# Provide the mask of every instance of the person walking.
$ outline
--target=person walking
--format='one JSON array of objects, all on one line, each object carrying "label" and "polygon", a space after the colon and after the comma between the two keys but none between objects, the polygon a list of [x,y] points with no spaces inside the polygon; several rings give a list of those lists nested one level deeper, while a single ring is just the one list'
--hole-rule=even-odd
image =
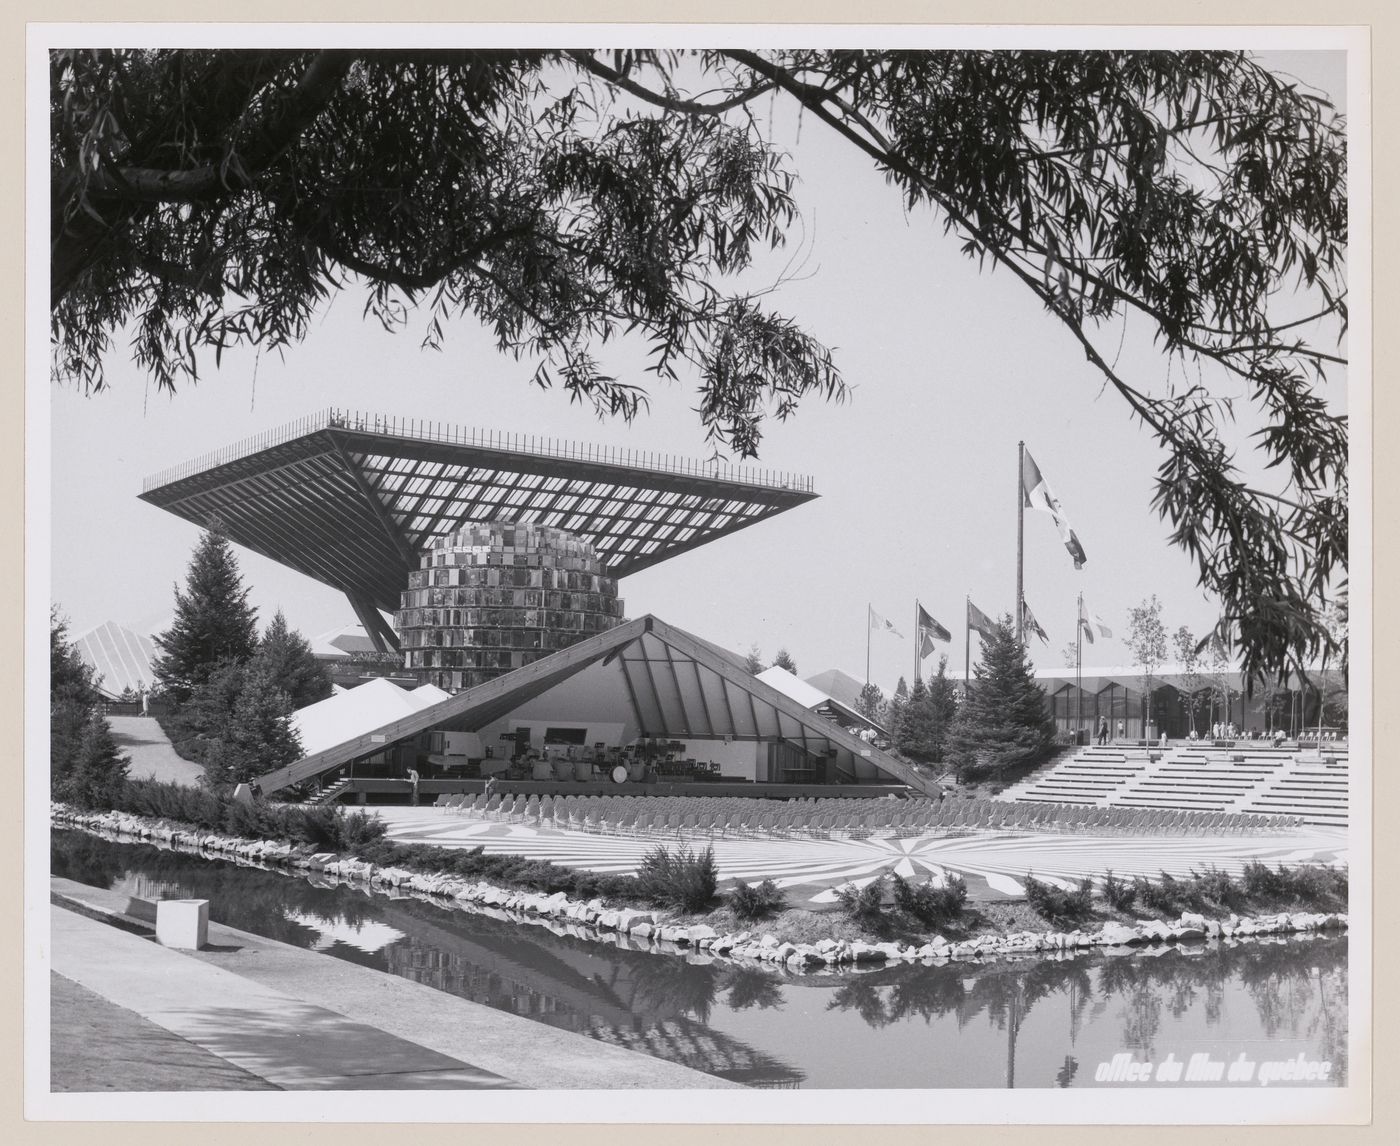
[{"label": "person walking", "polygon": [[1099,719],[1097,740],[1100,746],[1106,745],[1109,733],[1109,725],[1106,717],[1101,715]]},{"label": "person walking", "polygon": [[1121,718],[1117,723],[1117,740],[1122,741],[1125,737],[1125,723]]}]

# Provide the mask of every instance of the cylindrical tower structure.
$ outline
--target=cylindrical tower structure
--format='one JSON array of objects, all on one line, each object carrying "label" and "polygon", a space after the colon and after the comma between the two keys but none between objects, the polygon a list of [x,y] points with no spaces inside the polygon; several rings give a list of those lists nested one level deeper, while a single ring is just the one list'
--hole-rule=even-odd
[{"label": "cylindrical tower structure", "polygon": [[435,542],[422,556],[420,569],[412,571],[396,619],[406,665],[421,681],[451,691],[470,688],[621,623],[624,603],[617,596],[617,579],[605,575],[593,546],[564,530],[536,524],[492,521],[466,524]]}]

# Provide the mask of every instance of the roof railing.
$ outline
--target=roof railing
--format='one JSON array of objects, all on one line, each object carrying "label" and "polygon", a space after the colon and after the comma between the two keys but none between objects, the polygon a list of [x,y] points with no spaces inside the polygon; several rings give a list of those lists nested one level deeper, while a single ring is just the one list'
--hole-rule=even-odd
[{"label": "roof railing", "polygon": [[142,486],[145,493],[326,429],[339,428],[428,442],[438,442],[540,457],[567,459],[661,473],[686,475],[740,484],[813,493],[813,479],[807,475],[732,465],[718,461],[673,456],[663,453],[581,443],[563,438],[462,427],[434,421],[328,408],[293,422],[244,439],[194,459],[188,460],[146,478]]}]

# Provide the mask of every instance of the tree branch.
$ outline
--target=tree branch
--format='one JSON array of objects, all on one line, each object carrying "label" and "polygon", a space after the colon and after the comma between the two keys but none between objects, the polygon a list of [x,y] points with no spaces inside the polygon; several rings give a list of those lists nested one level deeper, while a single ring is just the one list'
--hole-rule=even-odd
[{"label": "tree branch", "polygon": [[585,70],[646,102],[663,109],[689,115],[716,115],[743,105],[776,87],[772,82],[764,82],[735,97],[711,104],[659,94],[630,79],[622,73],[602,63],[586,51],[570,50],[565,55]]}]

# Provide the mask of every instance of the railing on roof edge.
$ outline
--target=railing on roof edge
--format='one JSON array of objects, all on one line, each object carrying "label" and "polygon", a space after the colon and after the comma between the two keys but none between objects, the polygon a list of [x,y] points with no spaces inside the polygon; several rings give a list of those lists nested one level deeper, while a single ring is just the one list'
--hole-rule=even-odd
[{"label": "railing on roof edge", "polygon": [[408,419],[329,408],[176,465],[144,479],[143,493],[327,428],[342,428],[385,434],[422,441],[442,442],[525,454],[629,467],[653,472],[688,475],[769,488],[814,492],[811,476],[782,471],[769,471],[616,447],[595,446],[552,437],[472,429],[418,419]]}]

